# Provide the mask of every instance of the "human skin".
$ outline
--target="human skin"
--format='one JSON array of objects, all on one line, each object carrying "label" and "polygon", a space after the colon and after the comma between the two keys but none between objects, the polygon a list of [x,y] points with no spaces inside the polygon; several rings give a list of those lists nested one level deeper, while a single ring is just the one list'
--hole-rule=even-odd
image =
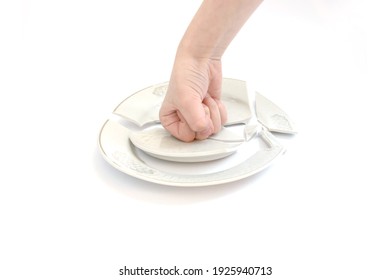
[{"label": "human skin", "polygon": [[263,0],[204,0],[187,29],[178,47],[167,92],[159,113],[161,124],[177,139],[187,142],[206,139],[211,135],[220,131],[227,118],[227,111],[221,100],[222,76],[222,68],[221,59],[226,49],[244,24]]}]

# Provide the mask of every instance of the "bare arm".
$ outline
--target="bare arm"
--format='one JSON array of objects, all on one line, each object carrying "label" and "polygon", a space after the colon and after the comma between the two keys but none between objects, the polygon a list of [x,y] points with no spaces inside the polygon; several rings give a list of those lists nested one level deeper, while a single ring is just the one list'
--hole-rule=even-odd
[{"label": "bare arm", "polygon": [[257,7],[261,4],[262,0],[205,0],[192,20],[181,41],[178,48],[167,94],[160,110],[160,119],[162,124],[172,135],[181,140],[189,142],[195,139],[204,139],[219,131],[227,118],[227,113],[225,107],[220,100],[221,96],[222,72],[221,59],[224,52],[237,33]]},{"label": "bare arm", "polygon": [[200,58],[220,59],[228,46],[233,39],[247,20],[260,4],[263,0],[204,0],[189,26],[179,46],[179,53],[184,52],[195,57]]}]

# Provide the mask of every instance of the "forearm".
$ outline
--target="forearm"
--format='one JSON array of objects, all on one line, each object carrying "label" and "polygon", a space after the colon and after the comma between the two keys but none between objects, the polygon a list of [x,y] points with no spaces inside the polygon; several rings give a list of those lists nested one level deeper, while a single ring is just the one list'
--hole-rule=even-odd
[{"label": "forearm", "polygon": [[260,5],[263,0],[204,0],[189,26],[180,43],[178,51],[178,55],[190,55],[199,58],[220,59],[226,49],[235,36],[250,16],[256,9]]}]

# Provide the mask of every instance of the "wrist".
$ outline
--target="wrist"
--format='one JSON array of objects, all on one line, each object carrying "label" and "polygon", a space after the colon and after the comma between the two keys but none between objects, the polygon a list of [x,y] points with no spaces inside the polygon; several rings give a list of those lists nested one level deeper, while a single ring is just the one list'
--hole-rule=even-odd
[{"label": "wrist", "polygon": [[177,50],[176,57],[183,58],[190,58],[198,60],[210,59],[213,60],[221,60],[222,55],[224,51],[218,48],[218,47],[211,44],[205,44],[191,39],[183,38],[179,45]]}]

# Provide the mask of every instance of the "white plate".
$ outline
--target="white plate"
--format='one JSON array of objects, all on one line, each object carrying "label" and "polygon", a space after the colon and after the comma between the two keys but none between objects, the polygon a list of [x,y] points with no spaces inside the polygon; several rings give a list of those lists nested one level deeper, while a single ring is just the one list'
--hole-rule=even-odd
[{"label": "white plate", "polygon": [[[182,142],[169,135],[158,123],[158,112],[165,93],[167,89],[167,83],[152,86],[136,93],[125,100],[114,110],[112,118],[103,125],[99,137],[99,147],[103,156],[112,166],[129,175],[150,182],[167,185],[186,187],[206,186],[220,184],[239,180],[259,172],[265,168],[284,152],[284,149],[267,129],[259,124],[253,124],[254,118],[252,118],[251,109],[245,82],[232,79],[223,79],[224,104],[228,107],[230,125],[240,123],[241,132],[234,131],[226,128],[211,139],[189,143]],[[267,106],[267,102],[261,106]],[[256,137],[246,137],[256,135]],[[263,109],[267,112],[267,108]]]},{"label": "white plate", "polygon": [[[131,131],[130,136],[130,140],[136,147],[153,156],[160,159],[178,162],[201,162],[214,160],[223,158],[230,155],[235,152],[244,141],[219,141],[211,139],[207,139],[200,141],[196,140],[190,143],[180,141],[175,138],[160,125],[159,125],[139,131]],[[230,135],[223,136],[228,140]],[[229,131],[225,127],[224,131]]]},{"label": "white plate", "polygon": [[[129,175],[150,182],[166,185],[185,187],[210,186],[239,180],[257,173],[264,169],[283,153],[283,147],[276,142],[272,135],[266,130],[262,130],[261,137],[255,137],[251,141],[245,142],[235,154],[223,159],[202,163],[177,163],[176,167],[174,163],[150,157],[149,158],[133,145],[129,137],[131,132],[127,127],[113,120],[108,120],[102,127],[99,137],[99,145],[102,155],[112,166]],[[200,170],[205,166],[208,170]]]}]

